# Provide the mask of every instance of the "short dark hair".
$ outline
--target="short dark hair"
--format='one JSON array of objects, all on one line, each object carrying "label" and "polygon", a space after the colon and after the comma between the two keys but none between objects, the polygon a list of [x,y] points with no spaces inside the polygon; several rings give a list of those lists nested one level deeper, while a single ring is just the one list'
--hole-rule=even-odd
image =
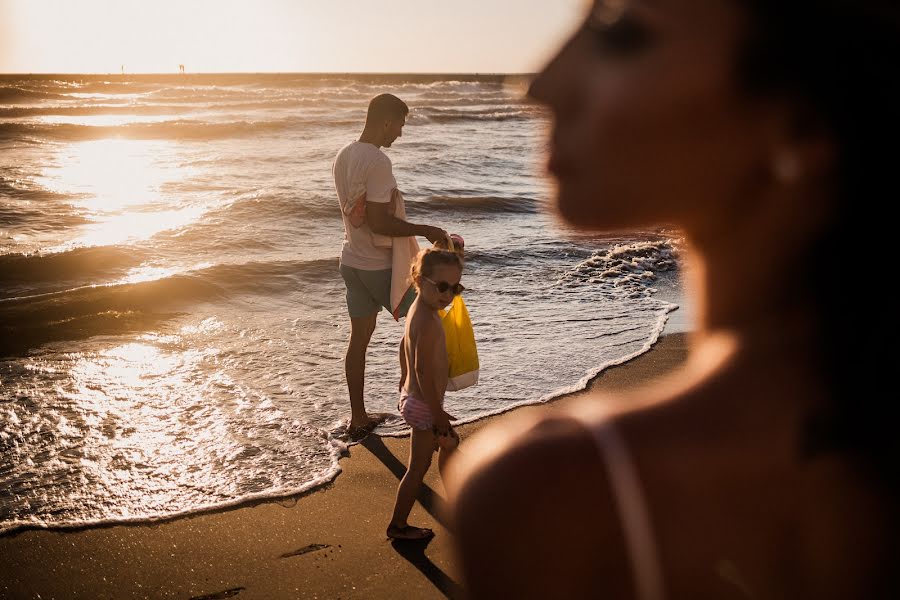
[{"label": "short dark hair", "polygon": [[408,105],[393,94],[384,93],[374,97],[369,103],[366,120],[367,124],[373,124],[379,121],[390,120],[405,118],[409,111]]}]

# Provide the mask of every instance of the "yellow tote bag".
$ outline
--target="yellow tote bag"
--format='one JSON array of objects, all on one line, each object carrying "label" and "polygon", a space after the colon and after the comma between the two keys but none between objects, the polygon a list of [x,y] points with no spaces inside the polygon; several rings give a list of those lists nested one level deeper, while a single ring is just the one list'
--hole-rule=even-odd
[{"label": "yellow tote bag", "polygon": [[479,375],[479,361],[473,329],[467,308],[461,295],[456,295],[448,311],[439,311],[444,329],[449,363],[449,370],[448,391],[455,391],[468,387],[477,383]]}]

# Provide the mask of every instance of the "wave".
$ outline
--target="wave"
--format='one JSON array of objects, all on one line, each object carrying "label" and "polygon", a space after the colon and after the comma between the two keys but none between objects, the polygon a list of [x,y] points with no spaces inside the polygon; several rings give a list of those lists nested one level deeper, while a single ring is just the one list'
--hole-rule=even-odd
[{"label": "wave", "polygon": [[[303,290],[316,296],[337,293],[331,288],[339,282],[337,257],[305,261],[287,261],[263,263],[225,264],[174,275],[151,281],[87,285],[38,295],[0,299],[0,357],[24,356],[33,349],[51,342],[84,339],[100,335],[118,335],[129,332],[139,332],[157,328],[200,303],[212,302],[223,303],[261,297],[270,303],[275,296]],[[318,285],[324,285],[328,290],[312,291]]]},{"label": "wave", "polygon": [[[7,228],[11,230],[25,230],[30,233],[66,232],[72,228],[87,224],[92,221],[79,214],[68,212],[62,207],[55,207],[51,210],[43,210],[39,207],[29,206],[13,206],[0,201],[0,228]],[[7,237],[11,240],[15,240],[16,236],[7,231],[0,231],[0,237]],[[17,241],[15,248],[22,250],[23,246],[19,246]]]},{"label": "wave", "polygon": [[[278,219],[323,220],[338,221],[340,215],[336,198],[316,195],[305,198],[286,194],[277,196],[240,200],[227,207],[228,218],[241,222],[250,219],[258,221],[262,212],[267,219]],[[429,214],[455,213],[469,215],[478,214],[486,216],[508,214],[535,214],[542,210],[541,202],[529,197],[471,196],[430,196],[419,199],[407,193],[406,198],[406,207],[412,218]]]},{"label": "wave", "polygon": [[556,284],[563,287],[571,287],[583,284],[593,284],[604,283],[628,291],[634,296],[645,296],[653,293],[651,286],[661,274],[678,271],[679,243],[672,239],[661,239],[621,244],[616,244],[607,249],[596,252],[564,274]]},{"label": "wave", "polygon": [[186,240],[210,235],[210,231],[205,230],[207,225],[214,228],[222,227],[223,223],[232,223],[239,226],[249,223],[268,223],[303,222],[311,220],[334,220],[340,227],[340,213],[336,196],[324,196],[316,194],[305,195],[302,190],[290,190],[263,194],[254,193],[237,199],[205,214],[204,222],[178,234]]},{"label": "wave", "polygon": [[61,98],[65,97],[64,95],[57,93],[39,90],[27,89],[15,86],[0,86],[0,102],[13,104],[17,103],[38,102],[43,100]]},{"label": "wave", "polygon": [[330,283],[339,281],[338,257],[297,261],[284,261],[252,262],[237,264],[221,264],[193,273],[194,277],[225,291],[229,297],[245,294],[270,297],[270,296],[300,289],[304,285],[323,282]]},{"label": "wave", "polygon": [[95,281],[121,274],[127,269],[137,265],[140,261],[133,248],[105,247],[76,248],[69,251],[43,255],[9,254],[0,256],[0,297],[12,297],[22,293],[23,285],[39,283],[53,283],[63,287],[74,282]]},{"label": "wave", "polygon": [[488,106],[481,110],[462,110],[444,109],[433,107],[415,111],[413,115],[413,122],[420,118],[429,121],[442,123],[464,121],[517,121],[530,120],[545,114],[539,106],[524,105],[496,105]]},{"label": "wave", "polygon": [[188,276],[176,276],[156,281],[122,285],[88,286],[37,296],[0,300],[0,356],[18,355],[47,342],[70,339],[81,339],[103,334],[111,334],[145,329],[171,316],[173,312],[188,304],[221,296],[222,291],[213,285]]},{"label": "wave", "polygon": [[[274,85],[268,82],[260,81],[231,86],[211,85],[181,86],[168,86],[149,93],[147,98],[169,100],[177,100],[189,98],[200,100],[219,99],[219,100],[281,97],[286,98],[298,94],[314,96],[355,96],[369,98],[384,90],[380,84],[349,80],[330,80],[318,84],[299,81],[287,82]],[[409,94],[418,88],[414,85],[402,84]]]},{"label": "wave", "polygon": [[[312,221],[333,221],[340,228],[340,214],[336,197],[315,194],[304,196],[302,192],[292,193],[286,192],[263,196],[255,195],[237,200],[207,215],[208,220],[223,220],[236,223],[246,223],[298,221],[302,223]],[[542,210],[542,202],[530,197],[468,196],[429,196],[418,198],[410,193],[406,193],[406,206],[411,219],[421,218],[425,215],[452,213],[471,216],[477,214],[484,217],[507,214],[535,214]],[[208,236],[208,232],[188,232],[178,233],[189,241],[193,235]]]},{"label": "wave", "polygon": [[496,214],[533,214],[541,211],[541,204],[537,199],[525,197],[468,196],[432,196],[425,200],[407,200],[407,207],[413,215],[418,212],[457,212],[463,214],[481,213]]},{"label": "wave", "polygon": [[[59,141],[85,141],[116,137],[128,139],[154,140],[161,139],[192,140],[210,140],[256,136],[280,132],[327,128],[345,128],[359,125],[360,118],[356,111],[349,111],[344,115],[335,114],[332,110],[332,117],[325,119],[322,115],[309,113],[281,118],[267,118],[263,116],[258,120],[209,121],[200,119],[179,118],[153,122],[138,122],[119,125],[94,125],[70,123],[21,122],[0,122],[0,139],[20,140],[30,138],[38,138]],[[457,111],[438,109],[417,110],[411,113],[407,123],[412,126],[425,124],[429,122],[490,121],[526,121],[541,115],[539,111],[528,108],[523,110],[492,107],[481,111]],[[179,116],[183,112],[157,111],[149,106],[138,110],[114,110],[111,114],[134,114],[148,116],[156,114]],[[102,115],[109,111],[101,110],[94,112],[86,108],[74,108],[70,116],[83,115]],[[218,118],[237,116],[225,114]]]},{"label": "wave", "polygon": [[[48,116],[142,115],[172,115],[201,111],[205,112],[244,111],[311,108],[329,114],[342,109],[359,112],[363,110],[368,96],[361,93],[351,97],[341,97],[341,91],[323,90],[309,90],[301,95],[262,95],[249,99],[245,98],[246,94],[237,94],[238,102],[234,97],[179,95],[156,99],[163,102],[142,99],[139,104],[128,98],[111,97],[95,98],[72,98],[61,96],[65,101],[35,105],[24,105],[0,106],[0,118],[13,119]],[[410,98],[411,116],[421,114],[427,117],[433,113],[450,110],[446,107],[482,107],[482,112],[537,110],[535,103],[507,97],[479,94],[455,94],[428,99],[425,103]],[[468,109],[460,113],[471,114],[472,110]]]},{"label": "wave", "polygon": [[0,197],[19,199],[30,201],[37,201],[51,199],[64,199],[71,198],[71,195],[64,194],[44,188],[33,188],[23,187],[23,181],[8,178],[0,176]]},{"label": "wave", "polygon": [[0,236],[7,234],[13,239],[18,232],[27,231],[31,233],[67,230],[90,222],[80,210],[72,206],[71,201],[74,195],[57,192],[27,182],[0,177],[0,230],[6,228],[6,232],[0,231]]},{"label": "wave", "polygon": [[409,90],[430,91],[484,89],[507,89],[510,85],[520,87],[531,78],[527,75],[489,74],[406,74],[288,73],[227,73],[223,74],[205,73],[172,74],[128,74],[18,75],[0,75],[0,85],[18,89],[25,88],[35,89],[49,93],[67,92],[94,93],[129,93],[153,91],[161,88],[206,89],[238,89],[249,90],[260,89],[345,88],[351,86],[379,88],[388,85]]},{"label": "wave", "polygon": [[[254,101],[234,102],[226,101],[220,102],[204,99],[179,102],[138,104],[116,100],[100,102],[95,104],[80,103],[76,104],[57,104],[34,106],[0,106],[0,118],[21,119],[32,117],[55,116],[141,115],[155,116],[160,115],[175,115],[201,111],[205,113],[216,111],[243,112],[261,110],[308,108],[321,108],[323,101],[321,97],[308,97],[304,96],[253,100]],[[358,102],[351,104],[339,99],[326,109],[332,113],[341,103],[346,103],[349,108],[359,109]]]},{"label": "wave", "polygon": [[209,106],[176,105],[154,104],[137,105],[128,103],[112,104],[104,103],[92,105],[44,105],[33,107],[0,107],[0,118],[22,118],[48,116],[88,116],[111,115],[146,115],[153,116],[185,113],[200,108],[208,110]]},{"label": "wave", "polygon": [[[664,238],[619,243],[613,238],[606,240],[598,239],[586,244],[575,244],[564,241],[536,244],[524,247],[482,249],[476,248],[466,250],[466,261],[484,266],[503,267],[514,265],[547,264],[558,262],[561,257],[578,260],[577,264],[560,274],[556,281],[548,281],[548,287],[561,289],[591,287],[602,291],[614,288],[634,297],[646,297],[655,293],[653,286],[659,279],[678,272],[681,241],[676,239]],[[607,244],[607,248],[600,250],[590,250],[598,244]]]},{"label": "wave", "polygon": [[562,241],[550,243],[532,244],[526,247],[482,249],[475,247],[467,248],[465,254],[465,262],[492,267],[499,266],[526,265],[534,263],[551,263],[559,261],[560,257],[570,257],[576,259],[586,259],[593,255],[591,251],[582,246]]},{"label": "wave", "polygon": [[509,99],[516,98],[522,101],[529,101],[527,98],[513,93],[501,86],[486,86],[482,85],[473,91],[470,87],[466,89],[460,89],[459,87],[443,88],[432,88],[424,91],[418,92],[417,98],[427,100],[463,100],[475,98],[490,99],[494,100],[506,98]]},{"label": "wave", "polygon": [[[161,318],[200,302],[225,302],[246,295],[271,297],[318,283],[332,284],[339,280],[337,258],[302,261],[252,262],[240,264],[222,264],[144,282],[95,284],[28,296],[8,297],[0,300],[0,355],[4,348],[19,347],[23,341],[32,345],[53,339],[68,339],[72,334],[87,337]],[[52,271],[92,255],[88,250],[58,257],[59,263],[48,262],[44,271]],[[21,273],[29,260],[14,256],[3,258],[16,267],[13,271]],[[103,251],[109,260],[120,265],[126,262],[123,257],[116,258],[117,252],[107,249]]]},{"label": "wave", "polygon": [[465,107],[461,110],[470,111],[480,107],[484,110],[510,110],[533,109],[540,108],[535,103],[516,98],[512,98],[504,94],[495,95],[473,94],[455,94],[438,98],[420,99],[410,99],[410,108],[413,114],[420,112],[447,110],[456,107]]},{"label": "wave", "polygon": [[178,100],[189,99],[193,102],[208,101],[212,99],[221,100],[227,100],[244,99],[256,97],[263,98],[268,97],[272,94],[265,88],[261,89],[208,86],[185,87],[180,86],[176,87],[169,87],[152,91],[146,96],[150,99],[157,100]]},{"label": "wave", "polygon": [[[33,136],[62,141],[76,141],[102,139],[113,137],[132,139],[177,139],[206,140],[252,136],[308,126],[315,126],[319,124],[317,119],[309,118],[289,118],[264,121],[240,121],[213,123],[195,120],[177,120],[149,123],[137,123],[115,126],[102,126],[66,124],[0,123],[0,139],[5,137],[15,139],[25,136]],[[348,120],[337,125],[348,125],[357,122]]]}]

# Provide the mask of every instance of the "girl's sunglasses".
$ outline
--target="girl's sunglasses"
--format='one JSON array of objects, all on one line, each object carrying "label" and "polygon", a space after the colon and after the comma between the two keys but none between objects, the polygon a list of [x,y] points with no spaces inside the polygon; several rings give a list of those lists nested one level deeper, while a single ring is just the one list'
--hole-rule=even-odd
[{"label": "girl's sunglasses", "polygon": [[436,282],[426,277],[422,276],[422,279],[434,285],[439,293],[444,293],[451,289],[454,296],[459,295],[465,290],[465,287],[459,283],[451,284],[445,281]]}]

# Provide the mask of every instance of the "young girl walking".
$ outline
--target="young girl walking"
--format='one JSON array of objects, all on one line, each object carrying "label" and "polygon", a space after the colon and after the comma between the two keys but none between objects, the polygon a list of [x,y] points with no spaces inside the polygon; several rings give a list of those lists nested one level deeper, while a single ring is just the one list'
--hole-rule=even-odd
[{"label": "young girl walking", "polygon": [[412,268],[412,275],[418,294],[407,315],[404,337],[400,346],[401,374],[399,408],[401,414],[412,430],[410,455],[408,468],[399,485],[392,517],[386,535],[392,539],[415,540],[427,539],[435,534],[431,529],[411,526],[406,522],[418,491],[431,464],[433,454],[439,450],[438,466],[443,478],[447,461],[460,442],[449,421],[453,418],[443,410],[444,395],[447,387],[449,369],[444,330],[438,311],[449,305],[464,289],[460,282],[463,266],[461,258],[454,252],[431,247],[420,252]]}]

